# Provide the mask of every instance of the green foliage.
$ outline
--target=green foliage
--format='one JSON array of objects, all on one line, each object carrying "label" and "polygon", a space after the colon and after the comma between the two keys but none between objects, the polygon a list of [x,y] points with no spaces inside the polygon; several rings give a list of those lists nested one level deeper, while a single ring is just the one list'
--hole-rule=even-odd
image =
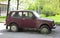
[{"label": "green foliage", "polygon": [[58,14],[56,15],[60,14],[60,0],[33,0],[33,3],[30,2],[31,0],[26,3],[30,4],[27,6],[29,7],[25,9],[29,10],[33,10],[38,11],[38,6],[40,11],[40,12],[48,16],[51,16],[51,13],[53,17],[54,15]]},{"label": "green foliage", "polygon": [[60,13],[59,9],[60,11],[59,5],[59,3],[60,5],[59,0],[48,0],[50,1],[47,0],[45,1],[43,1],[42,5],[43,3],[43,8],[42,13],[46,15],[46,14],[49,15],[52,13],[53,15],[58,14],[60,14]]},{"label": "green foliage", "polygon": [[[59,15],[60,13],[60,0],[19,0],[20,4],[26,9],[24,10],[31,10],[38,11],[38,7],[41,13],[47,15],[45,16],[50,16]],[[1,1],[7,1],[5,0],[0,0]]]},{"label": "green foliage", "polygon": [[39,15],[43,18],[46,18],[53,19],[55,23],[56,24],[60,25],[60,15],[51,16],[47,17],[44,16],[46,15],[41,14]]},{"label": "green foliage", "polygon": [[28,6],[29,7],[25,9],[28,10],[33,10],[37,11],[38,9],[38,1],[36,0],[32,0],[34,1],[29,0],[28,2],[27,0]]},{"label": "green foliage", "polygon": [[0,2],[4,1],[8,1],[6,0],[0,0]]},{"label": "green foliage", "polygon": [[5,22],[6,16],[0,16],[0,22]]},{"label": "green foliage", "polygon": [[59,15],[60,13],[60,0],[19,0],[20,4],[24,7],[25,10],[32,10],[36,11],[40,10],[40,13],[47,15],[45,16],[50,16]]},{"label": "green foliage", "polygon": [[47,16],[44,14],[40,14],[40,18],[41,17],[45,18]]}]

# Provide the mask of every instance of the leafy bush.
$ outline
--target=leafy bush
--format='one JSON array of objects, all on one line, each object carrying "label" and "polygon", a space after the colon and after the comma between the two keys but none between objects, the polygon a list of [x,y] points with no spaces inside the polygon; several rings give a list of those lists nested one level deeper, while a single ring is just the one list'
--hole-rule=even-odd
[{"label": "leafy bush", "polygon": [[55,24],[60,25],[60,22],[55,22]]},{"label": "leafy bush", "polygon": [[40,14],[40,17],[46,17],[46,15],[44,14]]},{"label": "leafy bush", "polygon": [[49,16],[53,16],[57,15],[53,12],[48,11],[46,12],[41,13],[43,14],[47,17]]},{"label": "leafy bush", "polygon": [[0,16],[0,18],[6,18],[6,16]]},{"label": "leafy bush", "polygon": [[43,18],[45,18],[53,19],[55,24],[56,24],[60,25],[60,15],[51,16],[45,17],[44,16],[43,14],[39,15]]}]

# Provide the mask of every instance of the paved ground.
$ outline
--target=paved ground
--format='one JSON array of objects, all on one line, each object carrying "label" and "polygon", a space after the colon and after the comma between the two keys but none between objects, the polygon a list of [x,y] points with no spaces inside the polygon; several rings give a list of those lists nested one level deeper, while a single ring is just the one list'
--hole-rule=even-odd
[{"label": "paved ground", "polygon": [[56,26],[56,29],[51,32],[53,33],[49,34],[40,34],[37,32],[28,32],[30,31],[26,32],[8,32],[5,28],[4,23],[0,23],[0,38],[60,38],[60,26]]}]

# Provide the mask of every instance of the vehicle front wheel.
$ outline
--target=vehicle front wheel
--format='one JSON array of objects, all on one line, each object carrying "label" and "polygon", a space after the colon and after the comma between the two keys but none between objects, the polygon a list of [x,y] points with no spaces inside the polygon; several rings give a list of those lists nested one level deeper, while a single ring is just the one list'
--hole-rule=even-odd
[{"label": "vehicle front wheel", "polygon": [[45,25],[41,26],[41,27],[39,31],[40,33],[47,34],[51,33],[51,29],[46,25]]},{"label": "vehicle front wheel", "polygon": [[18,30],[18,28],[16,24],[11,24],[10,29],[10,31],[15,32],[19,31]]}]

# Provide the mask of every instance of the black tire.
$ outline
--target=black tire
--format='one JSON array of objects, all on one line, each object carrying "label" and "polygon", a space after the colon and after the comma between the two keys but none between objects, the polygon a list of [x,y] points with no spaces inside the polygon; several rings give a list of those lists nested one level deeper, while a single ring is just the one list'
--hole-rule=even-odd
[{"label": "black tire", "polygon": [[39,32],[43,34],[47,34],[51,33],[51,29],[48,27],[50,26],[44,25],[42,27],[41,25]]},{"label": "black tire", "polygon": [[18,28],[17,24],[13,23],[11,24],[10,25],[10,31],[15,32],[19,31],[18,30]]}]

